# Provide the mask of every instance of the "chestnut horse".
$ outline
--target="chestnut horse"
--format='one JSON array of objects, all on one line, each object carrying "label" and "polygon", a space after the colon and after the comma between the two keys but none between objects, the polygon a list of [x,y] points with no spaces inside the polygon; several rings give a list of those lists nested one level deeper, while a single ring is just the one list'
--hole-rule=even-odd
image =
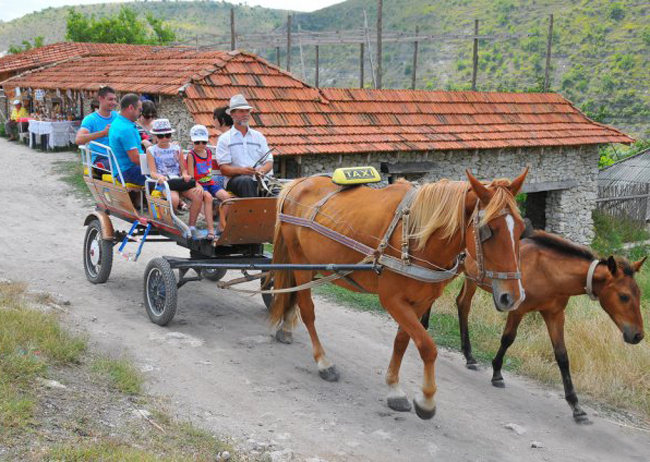
[{"label": "chestnut horse", "polygon": [[[478,248],[486,271],[519,275],[519,237],[525,228],[514,199],[525,179],[527,170],[514,181],[496,180],[486,187],[467,172],[469,182],[444,180],[424,185],[415,191],[409,182],[401,182],[379,189],[365,187],[341,188],[326,177],[313,177],[296,180],[285,187],[278,200],[278,219],[275,230],[273,263],[316,264],[357,264],[362,257],[359,252],[310,228],[283,221],[283,217],[312,218],[319,224],[363,245],[376,249],[390,226],[396,211],[407,194],[414,193],[406,231],[402,234],[402,220],[398,223],[383,249],[386,255],[409,260],[411,265],[436,270],[453,268],[459,254],[466,248],[475,257]],[[434,395],[436,391],[434,368],[437,351],[435,343],[419,322],[421,316],[440,295],[451,278],[441,282],[422,282],[387,269],[377,271],[357,271],[334,283],[347,289],[378,294],[382,305],[399,325],[386,381],[390,390],[388,403],[392,409],[410,411],[410,403],[399,385],[399,370],[402,358],[410,339],[414,340],[424,364],[422,395],[413,400],[418,416],[425,419],[432,418],[436,409]],[[276,294],[270,313],[271,324],[280,326],[275,336],[281,342],[290,343],[297,316],[296,303],[311,338],[314,357],[321,377],[328,381],[338,381],[339,374],[324,352],[314,326],[315,314],[310,288],[296,292]],[[505,277],[493,284],[498,308],[505,311],[515,308],[524,298],[520,279]],[[314,279],[315,271],[274,271],[275,289],[285,289],[308,283]],[[479,220],[481,228],[489,226],[492,235],[481,243],[478,238]],[[476,221],[471,219],[478,212]]]},{"label": "chestnut horse", "polygon": [[[572,383],[567,352],[564,339],[564,312],[570,297],[591,292],[592,298],[597,298],[601,306],[621,331],[625,342],[632,344],[640,343],[644,336],[643,322],[640,310],[640,290],[633,276],[639,271],[646,258],[632,264],[621,258],[598,259],[589,249],[555,235],[541,231],[536,231],[530,239],[521,239],[522,278],[526,299],[516,310],[509,312],[500,347],[492,363],[493,367],[492,385],[503,388],[505,384],[501,371],[505,353],[515,339],[518,327],[523,317],[530,312],[539,311],[546,323],[556,360],[562,376],[566,399],[572,410],[575,421],[579,423],[589,423],[586,413],[581,409]],[[472,357],[468,325],[468,319],[472,298],[478,286],[474,280],[467,278],[456,300],[459,315],[462,349],[468,369],[476,369],[476,360]],[[471,278],[477,274],[476,262],[468,256],[465,263],[465,271]],[[490,285],[479,285],[485,291],[491,291]],[[588,274],[593,265],[592,275]]]}]

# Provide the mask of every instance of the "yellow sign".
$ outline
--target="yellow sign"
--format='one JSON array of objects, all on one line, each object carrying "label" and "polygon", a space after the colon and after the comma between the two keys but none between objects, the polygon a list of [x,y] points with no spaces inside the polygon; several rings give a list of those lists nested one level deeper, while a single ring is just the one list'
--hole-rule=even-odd
[{"label": "yellow sign", "polygon": [[375,168],[371,166],[365,166],[363,167],[356,167],[340,168],[335,170],[332,177],[332,181],[336,184],[341,185],[345,185],[360,184],[381,182],[381,177]]}]

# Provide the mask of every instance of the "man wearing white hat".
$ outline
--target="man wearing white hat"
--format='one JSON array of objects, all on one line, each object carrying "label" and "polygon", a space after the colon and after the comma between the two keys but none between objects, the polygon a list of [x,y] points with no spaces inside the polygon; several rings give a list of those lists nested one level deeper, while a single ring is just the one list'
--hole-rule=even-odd
[{"label": "man wearing white hat", "polygon": [[230,99],[229,108],[225,111],[232,117],[233,125],[231,129],[221,135],[218,140],[216,154],[221,173],[227,178],[226,189],[239,197],[254,197],[258,195],[258,188],[255,174],[265,175],[272,171],[273,159],[269,152],[267,141],[262,133],[249,127],[250,112],[253,108],[249,105],[243,95],[237,94]]},{"label": "man wearing white hat", "polygon": [[[19,119],[26,118],[28,117],[28,113],[26,109],[22,106],[22,102],[19,98],[13,101],[13,108],[11,112],[10,117],[5,123],[5,133],[8,134],[10,141],[17,139],[17,135]],[[27,122],[22,122],[25,131],[27,128]]]}]

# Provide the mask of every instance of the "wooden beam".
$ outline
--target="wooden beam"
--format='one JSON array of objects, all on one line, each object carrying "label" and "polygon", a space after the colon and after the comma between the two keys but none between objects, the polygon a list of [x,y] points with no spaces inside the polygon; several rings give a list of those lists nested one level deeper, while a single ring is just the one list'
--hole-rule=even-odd
[{"label": "wooden beam", "polygon": [[[478,49],[479,43],[478,38],[474,38],[473,43],[473,60],[472,81],[472,85],[471,87],[473,91],[476,91],[477,76],[478,66]],[[477,18],[474,23],[474,33],[475,37],[478,36],[479,28],[479,21]]]},{"label": "wooden beam", "polygon": [[549,14],[549,26],[547,42],[545,72],[544,87],[544,91],[548,91],[550,84],[550,76],[551,56],[552,48],[553,26],[553,14]]},{"label": "wooden beam", "polygon": [[[417,66],[418,52],[418,46],[419,42],[416,40],[414,43],[413,66],[412,64],[412,82],[411,87],[414,91],[416,87]],[[415,31],[416,38],[419,32],[419,26],[416,26]]]},{"label": "wooden beam", "polygon": [[377,84],[376,88],[381,89],[382,87],[382,40],[383,4],[383,0],[377,0],[377,65]]},{"label": "wooden beam", "polygon": [[286,69],[289,73],[291,69],[291,31],[292,15],[289,14],[287,18],[287,50]]},{"label": "wooden beam", "polygon": [[381,164],[381,172],[391,174],[412,174],[427,173],[433,171],[436,167],[436,162],[405,162],[387,163],[385,162]]},{"label": "wooden beam", "polygon": [[236,45],[235,24],[235,19],[234,6],[231,6],[230,15],[231,37],[231,50],[235,50],[236,49]]},{"label": "wooden beam", "polygon": [[531,193],[569,189],[578,185],[578,181],[574,179],[567,179],[569,180],[552,181],[533,183],[525,183],[522,189],[522,192]]}]

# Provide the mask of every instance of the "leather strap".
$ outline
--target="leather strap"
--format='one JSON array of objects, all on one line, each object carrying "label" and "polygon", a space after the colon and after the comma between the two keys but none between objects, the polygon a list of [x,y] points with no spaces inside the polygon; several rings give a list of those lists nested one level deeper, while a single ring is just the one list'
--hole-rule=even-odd
[{"label": "leather strap", "polygon": [[591,300],[598,300],[597,295],[593,291],[593,278],[596,268],[600,262],[599,260],[593,260],[590,266],[587,274],[585,291]]}]

